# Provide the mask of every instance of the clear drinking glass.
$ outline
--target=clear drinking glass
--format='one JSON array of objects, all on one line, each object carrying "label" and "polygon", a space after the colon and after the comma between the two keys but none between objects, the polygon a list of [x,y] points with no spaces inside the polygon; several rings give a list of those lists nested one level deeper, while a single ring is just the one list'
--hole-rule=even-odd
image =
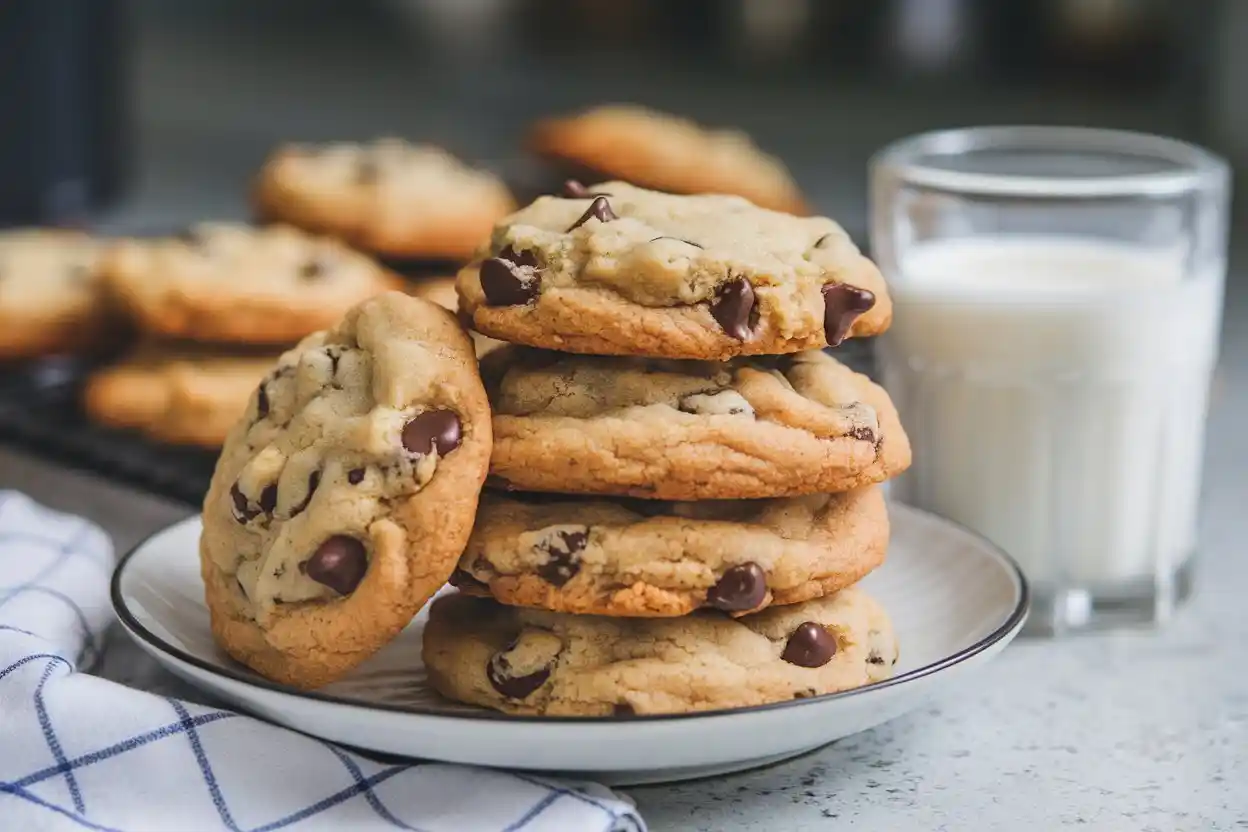
[{"label": "clear drinking glass", "polygon": [[879,345],[880,370],[914,444],[914,465],[894,486],[894,496],[975,529],[1013,555],[1032,581],[1035,599],[1029,629],[1052,633],[1127,623],[1164,621],[1190,590],[1209,387],[1216,358],[1226,260],[1230,170],[1221,159],[1193,145],[1148,135],[1078,128],[992,127],[930,133],[902,140],[883,149],[872,161],[872,253],[890,282],[896,320]]}]

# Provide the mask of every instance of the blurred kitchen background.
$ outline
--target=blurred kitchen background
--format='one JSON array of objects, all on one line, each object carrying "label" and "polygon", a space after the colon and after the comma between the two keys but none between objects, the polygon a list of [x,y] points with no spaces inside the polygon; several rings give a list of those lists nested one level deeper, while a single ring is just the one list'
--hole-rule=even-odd
[{"label": "blurred kitchen background", "polygon": [[1207,144],[1237,161],[1248,159],[1248,102],[1234,83],[1248,81],[1248,2],[1241,0],[406,0],[4,0],[0,13],[0,224],[95,221],[112,230],[183,224],[203,217],[246,217],[245,187],[267,151],[277,142],[398,135],[441,143],[516,180],[534,176],[517,148],[525,125],[536,117],[610,101],[634,101],[686,115],[709,124],[740,127],[787,162],[817,207],[864,236],[866,163],[871,151],[895,137],[932,128],[982,123],[1044,123],[1108,126],[1164,133]]}]

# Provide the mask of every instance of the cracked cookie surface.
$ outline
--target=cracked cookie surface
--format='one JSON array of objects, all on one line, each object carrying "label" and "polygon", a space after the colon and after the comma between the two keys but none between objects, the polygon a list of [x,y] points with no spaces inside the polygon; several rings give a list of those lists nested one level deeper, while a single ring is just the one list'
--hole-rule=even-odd
[{"label": "cracked cookie surface", "polygon": [[724,360],[737,355],[781,354],[839,344],[844,337],[879,334],[891,321],[891,301],[881,274],[834,221],[820,217],[801,218],[762,209],[734,196],[672,196],[614,181],[541,198],[499,222],[482,257],[459,273],[460,309],[476,330],[501,340],[576,353]]},{"label": "cracked cookie surface", "polygon": [[839,692],[889,677],[898,657],[897,639],[881,606],[860,590],[852,588],[823,598],[769,609],[738,618],[705,611],[678,618],[615,618],[573,615],[501,605],[492,600],[457,594],[441,597],[433,603],[423,637],[423,658],[433,686],[446,697],[515,714],[586,716],[668,714],[751,706]]},{"label": "cracked cookie surface", "polygon": [[588,498],[510,498],[487,493],[482,498],[474,531],[452,582],[471,595],[487,593],[503,603],[578,614],[651,617],[682,616],[705,606],[738,615],[831,594],[854,584],[885,560],[890,525],[880,489],[872,487],[847,493],[772,500],[679,502],[639,500],[611,501]]},{"label": "cracked cookie surface", "polygon": [[359,249],[387,257],[467,260],[488,237],[493,223],[516,207],[504,183],[490,173],[470,168],[440,148],[383,137],[367,144],[289,145],[280,148],[267,160],[255,184],[253,200],[260,215],[342,238]]},{"label": "cracked cookie surface", "polygon": [[270,679],[302,687],[317,687],[342,675],[393,638],[449,577],[468,537],[490,452],[489,412],[469,338],[450,313],[425,301],[389,292],[353,308],[336,328],[310,336],[283,356],[253,394],[246,413],[228,436],[204,504],[201,562],[215,637],[232,656]]},{"label": "cracked cookie surface", "polygon": [[260,228],[230,223],[200,223],[179,237],[122,241],[107,253],[102,268],[104,280],[145,332],[164,337],[228,343],[288,345],[313,332],[333,325],[354,304],[399,285],[396,278],[370,258],[330,238],[308,235],[292,227],[279,225]]},{"label": "cracked cookie surface", "polygon": [[675,193],[736,194],[764,208],[801,214],[809,209],[791,175],[780,161],[759,149],[747,135],[739,130],[706,128],[686,119],[633,105],[604,105],[571,117],[543,119],[531,127],[527,145],[536,153],[652,189]]},{"label": "cracked cookie surface", "polygon": [[743,358],[724,363],[567,355],[513,347],[493,352],[481,364],[494,411],[494,449],[490,470],[498,486],[520,490],[622,495],[675,500],[776,497],[842,491],[894,477],[910,464],[910,447],[896,411],[884,390],[820,350],[771,358]]},{"label": "cracked cookie surface", "polygon": [[18,359],[81,349],[98,342],[107,327],[109,316],[96,270],[103,245],[88,235],[71,231],[25,229],[0,232],[0,359]]}]

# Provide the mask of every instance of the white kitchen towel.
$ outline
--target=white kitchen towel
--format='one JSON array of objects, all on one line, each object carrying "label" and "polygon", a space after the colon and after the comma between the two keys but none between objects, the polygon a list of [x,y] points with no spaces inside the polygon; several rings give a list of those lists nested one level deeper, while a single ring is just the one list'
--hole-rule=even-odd
[{"label": "white kitchen towel", "polygon": [[0,830],[110,830],[168,832],[211,830],[421,830],[427,832],[622,830],[644,832],[644,824],[631,803],[599,785],[560,783],[532,776],[439,763],[382,764],[339,747],[238,714],[135,690],[82,672],[98,655],[104,631],[112,620],[107,588],[113,565],[112,545],[100,528],[83,519],[50,511],[18,493],[0,490]]}]

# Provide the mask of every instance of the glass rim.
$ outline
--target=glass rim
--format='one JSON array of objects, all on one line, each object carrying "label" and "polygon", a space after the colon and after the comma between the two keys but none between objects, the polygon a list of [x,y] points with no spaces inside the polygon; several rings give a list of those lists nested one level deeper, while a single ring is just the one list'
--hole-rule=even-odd
[{"label": "glass rim", "polygon": [[[870,157],[871,175],[938,190],[989,196],[1019,196],[1040,198],[1144,196],[1149,197],[1171,197],[1202,190],[1224,190],[1229,182],[1229,165],[1222,157],[1195,144],[1158,135],[1124,130],[1081,127],[1027,125],[950,128],[916,134],[889,143]],[[1173,169],[1138,173],[1095,176],[1006,174],[945,169],[924,162],[927,156],[963,156],[983,150],[1047,151],[1064,150],[1139,156],[1171,164]]]}]

